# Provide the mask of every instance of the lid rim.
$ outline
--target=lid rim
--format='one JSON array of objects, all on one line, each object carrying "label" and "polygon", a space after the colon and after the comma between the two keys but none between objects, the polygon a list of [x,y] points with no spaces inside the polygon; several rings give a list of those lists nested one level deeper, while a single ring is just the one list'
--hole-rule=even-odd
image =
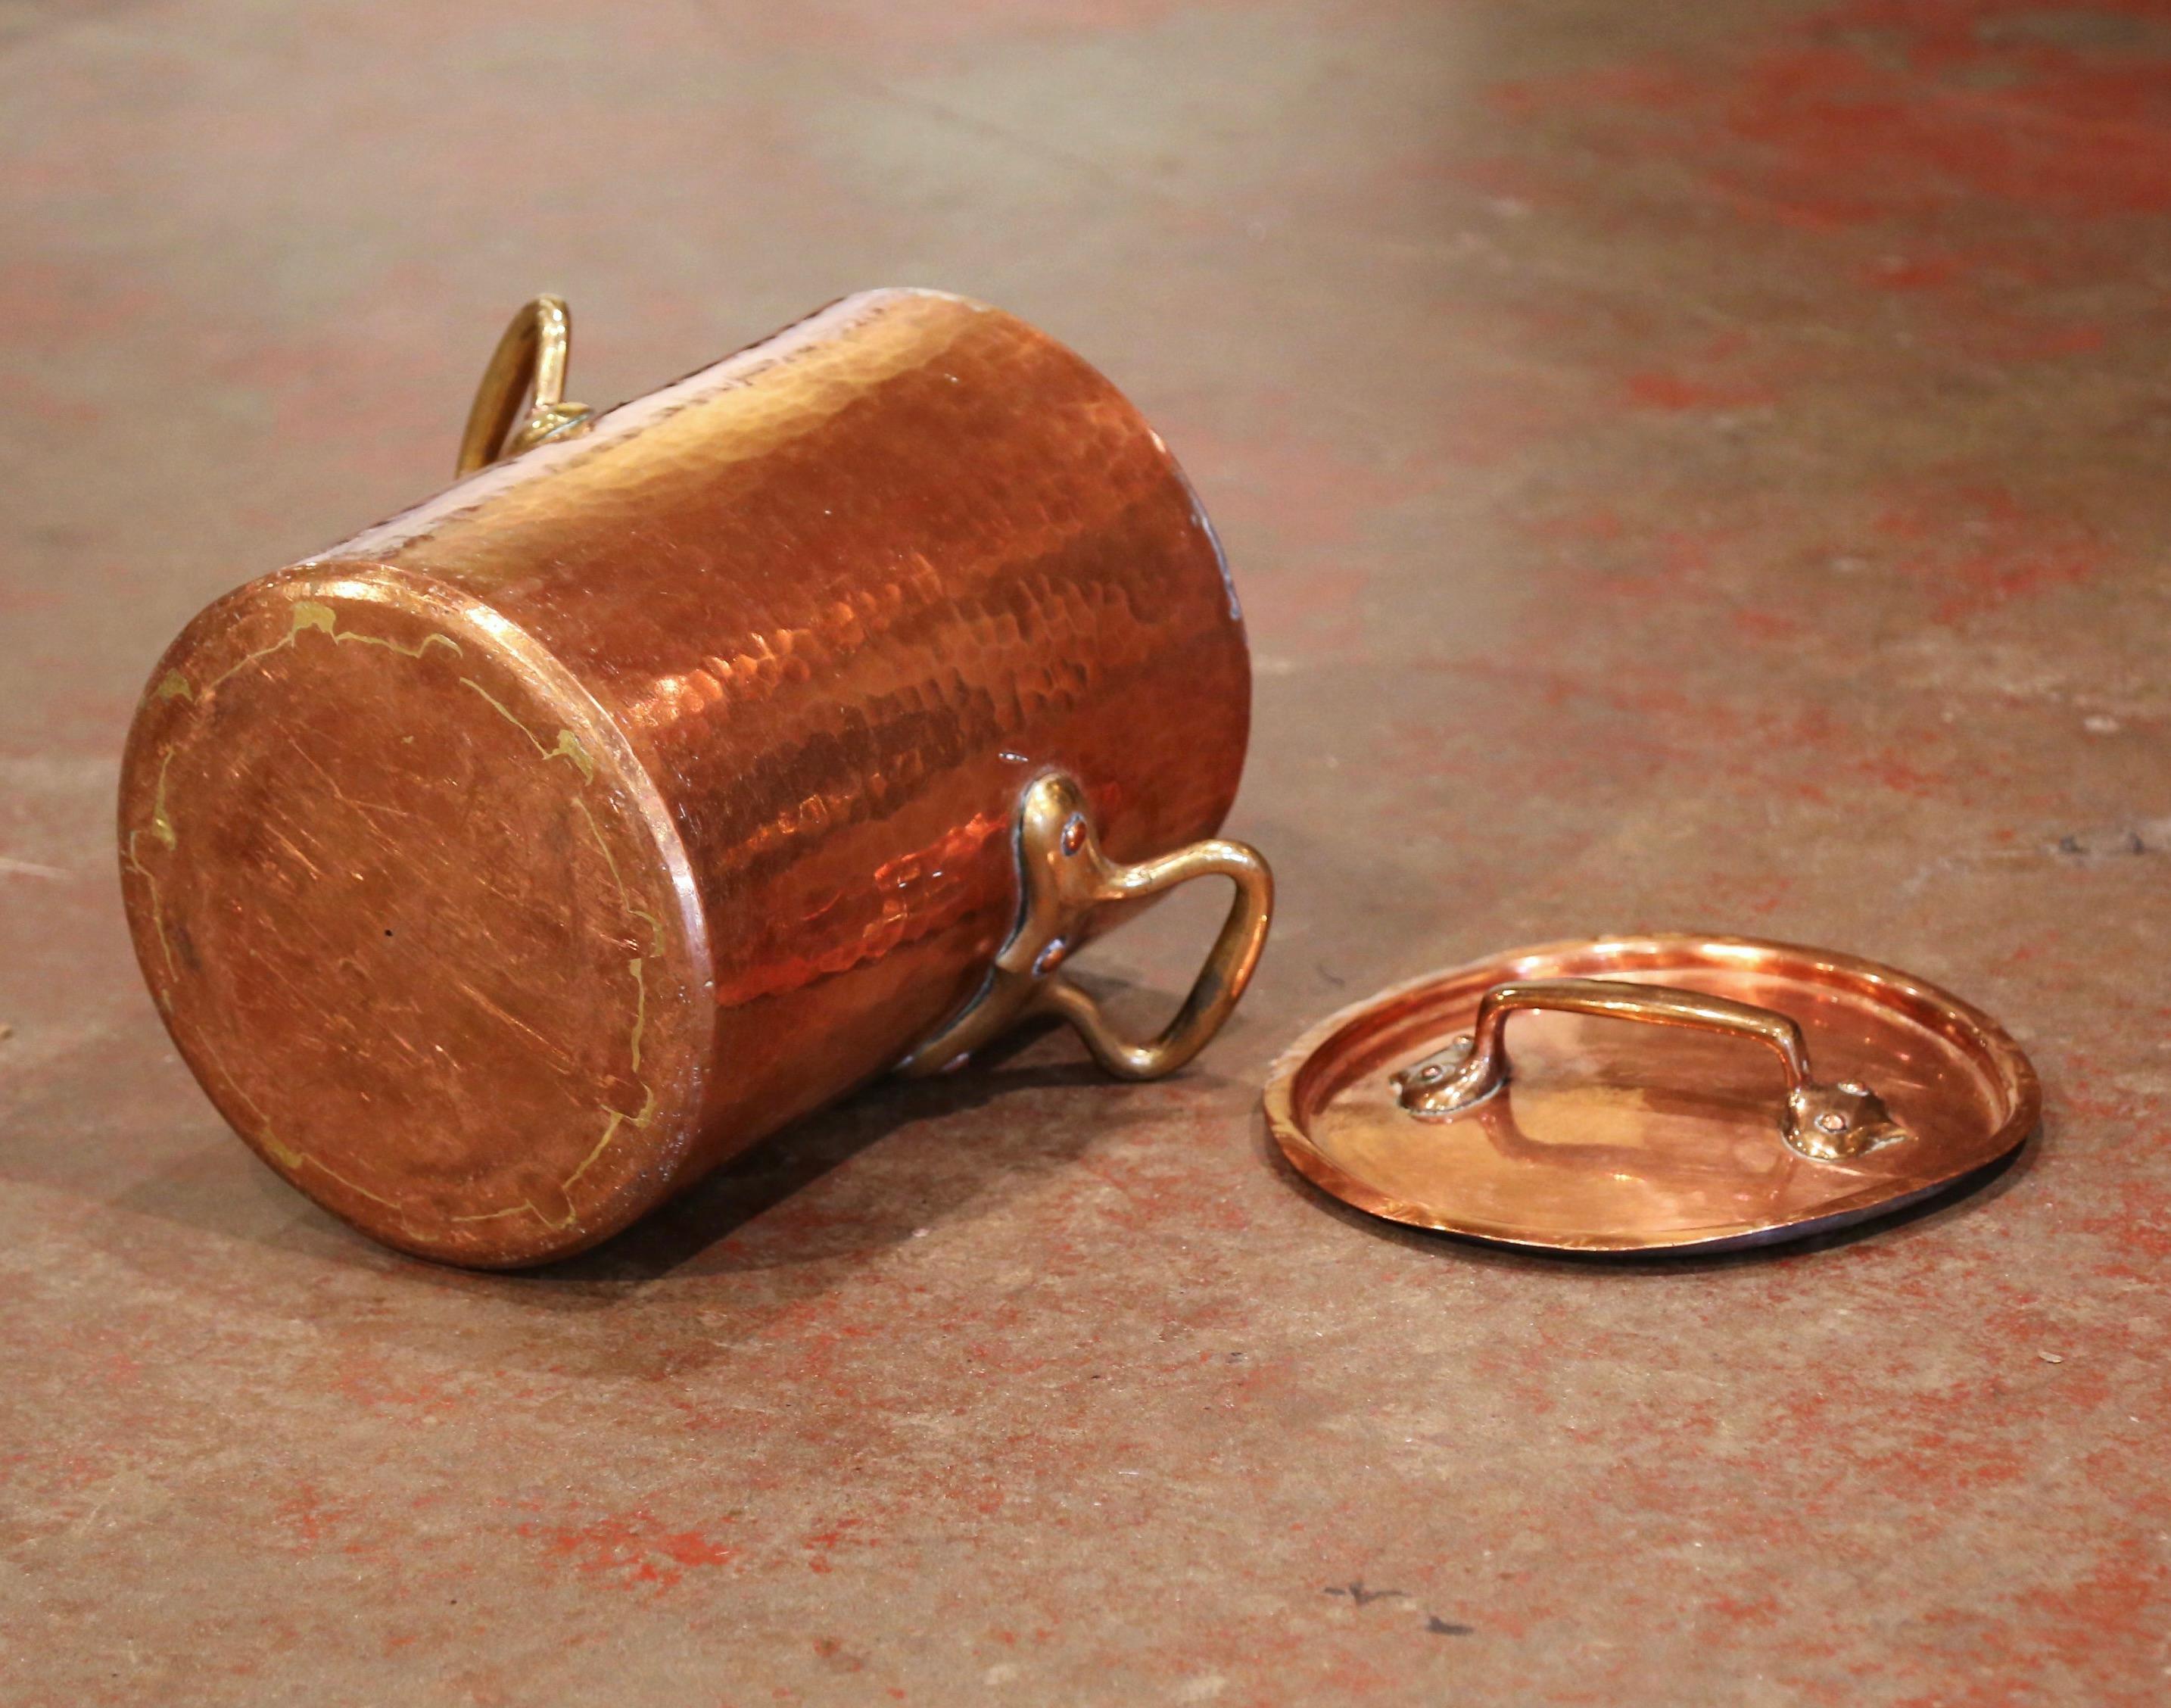
[{"label": "lid rim", "polygon": [[[1288,1163],[1311,1184],[1353,1206],[1387,1220],[1516,1249],[1611,1255],[1702,1251],[1793,1240],[1902,1209],[2005,1163],[2040,1129],[2040,1084],[2024,1050],[1988,1012],[1936,985],[1880,963],[1815,947],[1732,935],[1681,932],[1563,939],[1520,948],[1396,982],[1316,1022],[1273,1060],[1261,1099],[1267,1127]],[[1310,1123],[1340,1092],[1321,1089],[1319,1077],[1344,1067],[1359,1051],[1387,1059],[1407,1052],[1411,1039],[1383,1046],[1397,1009],[1407,1011],[1410,1030],[1427,1037],[1438,1032],[1438,1012],[1418,1024],[1428,996],[1446,1008],[1461,1002],[1458,988],[1559,973],[1562,962],[1593,975],[1769,963],[1777,959],[1801,975],[1873,998],[1891,1014],[1930,1029],[1971,1062],[1998,1098],[1996,1125],[1959,1164],[1917,1179],[1881,1178],[1815,1206],[1811,1213],[1694,1228],[1654,1227],[1563,1232],[1481,1218],[1389,1191],[1345,1168],[1313,1138]]]}]

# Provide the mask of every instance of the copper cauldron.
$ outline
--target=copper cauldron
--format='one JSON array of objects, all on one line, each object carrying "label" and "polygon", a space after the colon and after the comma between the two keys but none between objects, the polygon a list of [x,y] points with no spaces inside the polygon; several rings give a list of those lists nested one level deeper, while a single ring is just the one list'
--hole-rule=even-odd
[{"label": "copper cauldron", "polygon": [[[531,1265],[592,1245],[779,1125],[887,1070],[940,1071],[1031,1010],[1059,1012],[1112,1072],[1140,1078],[1173,1070],[1203,1046],[1239,998],[1264,943],[1271,881],[1255,852],[1212,837],[1236,794],[1248,733],[1249,666],[1240,612],[1209,524],[1164,444],[1115,388],[1074,354],[1010,315],[946,294],[889,289],[853,296],[686,379],[599,416],[561,398],[568,329],[562,303],[539,298],[508,329],[474,405],[455,485],[419,507],[214,603],[156,667],[127,744],[119,815],[126,899],[140,963],[178,1047],[224,1116],[270,1165],[330,1211],[394,1247],[467,1265]],[[1070,950],[1155,892],[1202,873],[1235,878],[1236,899],[1195,990],[1159,1039],[1125,1041],[1059,969]]]}]

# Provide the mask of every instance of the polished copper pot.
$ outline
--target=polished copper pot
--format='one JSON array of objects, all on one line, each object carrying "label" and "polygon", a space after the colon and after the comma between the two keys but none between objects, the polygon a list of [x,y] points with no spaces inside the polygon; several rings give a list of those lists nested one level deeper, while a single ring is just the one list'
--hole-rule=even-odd
[{"label": "polished copper pot", "polygon": [[[561,304],[539,298],[510,329],[478,398],[456,485],[415,508],[220,599],[191,622],[154,670],[127,745],[120,807],[124,889],[140,963],[179,1049],[225,1117],[275,1169],[331,1211],[389,1244],[464,1265],[528,1265],[590,1246],[779,1125],[888,1069],[940,1070],[1031,1009],[1059,1012],[1118,1073],[1166,1072],[1200,1048],[1241,993],[1264,939],[1271,885],[1251,850],[1210,840],[1236,792],[1249,725],[1249,665],[1238,606],[1210,526],[1166,448],[1119,392],[1072,352],[1005,314],[947,294],[888,289],[851,297],[679,383],[598,416],[561,399],[567,325]],[[1198,989],[1160,1039],[1116,1038],[1060,963],[1095,931],[1171,883],[1209,872],[1236,878],[1238,895]]]}]

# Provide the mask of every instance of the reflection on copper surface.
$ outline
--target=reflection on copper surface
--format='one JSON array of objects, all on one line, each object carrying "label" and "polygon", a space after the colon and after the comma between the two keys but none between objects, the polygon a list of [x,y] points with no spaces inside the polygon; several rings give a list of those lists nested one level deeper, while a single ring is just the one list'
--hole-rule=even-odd
[{"label": "reflection on copper surface", "polygon": [[[1382,1217],[1510,1243],[1599,1250],[1677,1248],[1761,1238],[1829,1224],[1916,1197],[1990,1163],[2022,1141],[2037,1120],[2038,1092],[2026,1059],[1997,1024],[1966,1003],[1889,969],[1825,952],[1746,940],[1677,937],[1563,944],[1514,953],[1397,987],[1326,1021],[1278,1061],[1266,1095],[1270,1126],[1293,1164],[1326,1190]],[[1517,1019],[1514,1077],[1498,1094],[1447,1121],[1419,1119],[1402,1107],[1391,1078],[1473,1023],[1480,998],[1501,982],[1591,976],[1686,987],[1780,1011],[1798,1022],[1822,1075],[1874,1083],[1911,1137],[1838,1161],[1808,1157],[1782,1142],[1772,1117],[1787,1083],[1778,1060],[1729,1039],[1570,1013],[1531,1012]]]}]

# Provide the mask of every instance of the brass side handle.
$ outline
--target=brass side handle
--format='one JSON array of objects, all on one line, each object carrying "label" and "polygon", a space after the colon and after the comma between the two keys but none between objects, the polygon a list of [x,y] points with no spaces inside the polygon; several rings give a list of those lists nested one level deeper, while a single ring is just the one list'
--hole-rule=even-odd
[{"label": "brass side handle", "polygon": [[463,477],[550,438],[564,437],[585,427],[595,412],[587,406],[565,401],[563,395],[570,354],[571,317],[568,305],[559,296],[539,295],[517,312],[501,336],[478,386],[460,443],[455,472]]},{"label": "brass side handle", "polygon": [[1510,1071],[1503,1034],[1506,1017],[1519,1009],[1547,1010],[1689,1029],[1750,1038],[1774,1050],[1785,1066],[1788,1090],[1778,1122],[1781,1138],[1797,1152],[1819,1161],[1842,1161],[1907,1136],[1874,1091],[1856,1082],[1826,1083],[1815,1079],[1800,1025],[1784,1013],[1732,999],[1679,988],[1598,979],[1564,978],[1499,984],[1486,992],[1479,1004],[1472,1031],[1392,1077],[1402,1108],[1421,1119],[1450,1119],[1488,1098],[1509,1083]]},{"label": "brass side handle", "polygon": [[[1213,838],[1134,865],[1112,862],[1102,851],[1081,790],[1068,776],[1052,772],[1031,785],[1021,801],[1016,833],[1023,894],[1020,923],[996,959],[978,995],[957,1017],[899,1064],[904,1074],[925,1077],[960,1065],[970,1054],[1029,1014],[1053,1011],[1073,1026],[1101,1066],[1119,1078],[1145,1081],[1172,1073],[1192,1060],[1214,1036],[1243,995],[1262,953],[1273,910],[1271,870],[1257,851],[1241,842]],[[1150,1040],[1128,1039],[1114,1031],[1093,996],[1059,972],[1093,909],[1110,903],[1143,899],[1203,876],[1231,878],[1236,894],[1198,978],[1173,1018]]]}]

